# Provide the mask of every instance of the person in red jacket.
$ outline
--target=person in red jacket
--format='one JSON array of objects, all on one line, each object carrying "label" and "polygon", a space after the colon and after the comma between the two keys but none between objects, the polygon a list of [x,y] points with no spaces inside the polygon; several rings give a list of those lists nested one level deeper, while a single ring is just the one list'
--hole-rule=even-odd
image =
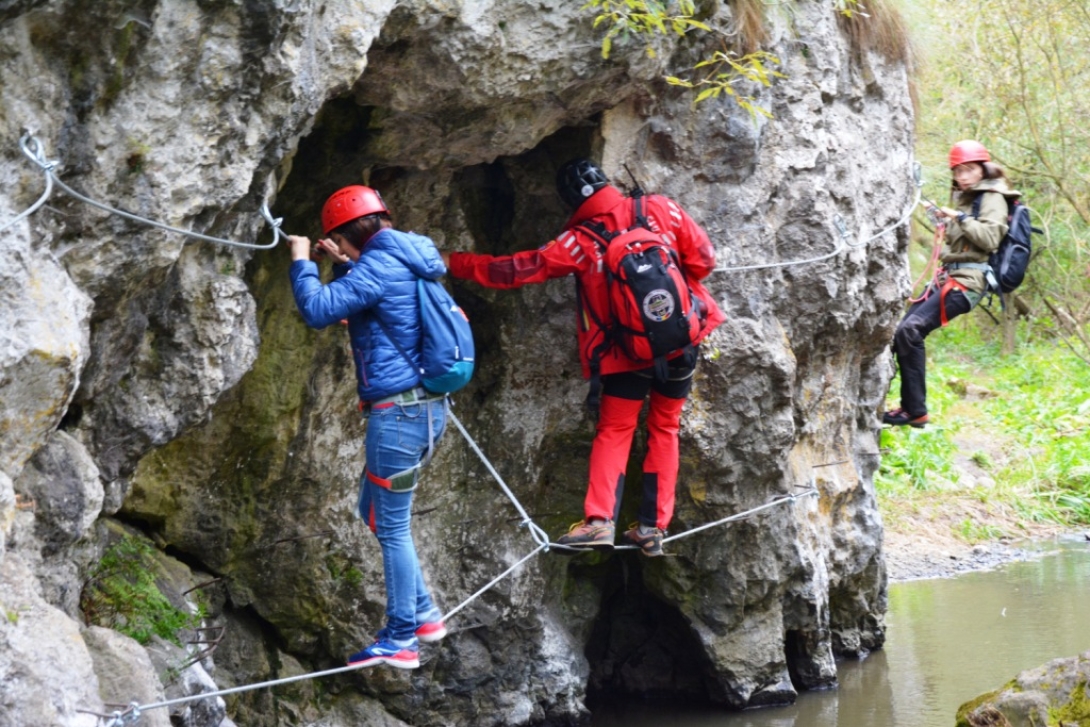
[{"label": "person in red jacket", "polygon": [[[608,335],[602,324],[611,320],[606,276],[599,246],[583,225],[603,225],[608,231],[622,231],[633,225],[635,201],[610,184],[602,169],[588,159],[574,159],[557,171],[557,191],[572,213],[560,235],[538,249],[502,256],[453,252],[442,254],[452,276],[493,288],[510,289],[574,274],[580,291],[577,337],[584,378],[600,375],[602,390],[596,434],[591,450],[584,518],[556,542],[571,548],[613,550],[615,527],[632,439],[644,401],[650,396],[650,409],[647,417],[648,449],[643,465],[643,490],[637,523],[624,533],[626,540],[638,546],[645,556],[663,555],[662,540],[673,514],[678,467],[680,415],[691,388],[697,357],[695,346],[670,358],[665,376],[657,376],[650,362],[633,360]],[[697,307],[702,313],[698,343],[725,319],[723,313],[700,281],[715,269],[715,251],[705,231],[674,201],[658,194],[640,197],[648,226],[675,249]]]}]

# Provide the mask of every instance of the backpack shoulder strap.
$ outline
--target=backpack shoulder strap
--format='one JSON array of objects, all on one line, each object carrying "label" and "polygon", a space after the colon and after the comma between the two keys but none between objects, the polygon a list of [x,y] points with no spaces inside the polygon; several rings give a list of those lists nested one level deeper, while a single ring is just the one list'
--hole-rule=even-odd
[{"label": "backpack shoulder strap", "polygon": [[996,190],[985,190],[977,193],[972,203],[971,216],[975,219],[979,219],[980,210],[984,194],[989,193],[1001,194],[1008,209],[1008,215],[1010,215],[1013,206],[1019,203],[1017,199],[1012,203],[1007,196]]},{"label": "backpack shoulder strap", "polygon": [[638,227],[650,230],[650,224],[646,216],[644,208],[644,198],[642,190],[637,187],[632,196],[633,203],[634,221],[633,227]]},{"label": "backpack shoulder strap", "polygon": [[971,212],[971,216],[975,219],[979,219],[981,204],[982,204],[983,192],[976,194],[973,200],[972,205]]},{"label": "backpack shoulder strap", "polygon": [[621,232],[609,230],[603,222],[596,220],[591,220],[576,225],[576,227],[589,234],[601,253],[604,253],[612,239],[618,236]]}]

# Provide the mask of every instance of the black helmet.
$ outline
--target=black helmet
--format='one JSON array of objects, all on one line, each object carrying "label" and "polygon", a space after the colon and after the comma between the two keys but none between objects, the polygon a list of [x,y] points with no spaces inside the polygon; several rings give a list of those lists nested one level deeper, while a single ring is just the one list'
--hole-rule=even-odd
[{"label": "black helmet", "polygon": [[584,158],[578,158],[570,161],[561,166],[557,173],[556,182],[558,192],[565,204],[573,210],[577,208],[588,198],[596,192],[609,184],[608,179],[603,171],[593,162]]}]

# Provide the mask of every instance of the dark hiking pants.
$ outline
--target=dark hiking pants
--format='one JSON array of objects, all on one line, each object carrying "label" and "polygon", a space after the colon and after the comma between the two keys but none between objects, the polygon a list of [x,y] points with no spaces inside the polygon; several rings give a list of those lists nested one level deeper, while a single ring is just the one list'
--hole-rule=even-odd
[{"label": "dark hiking pants", "polygon": [[[893,349],[900,372],[901,384],[901,408],[913,418],[927,413],[926,398],[926,355],[924,341],[928,334],[942,325],[940,305],[943,301],[938,292],[933,290],[926,299],[913,304],[908,310],[894,334]],[[968,298],[959,290],[948,290],[944,302],[947,321],[970,311],[972,306]]]}]

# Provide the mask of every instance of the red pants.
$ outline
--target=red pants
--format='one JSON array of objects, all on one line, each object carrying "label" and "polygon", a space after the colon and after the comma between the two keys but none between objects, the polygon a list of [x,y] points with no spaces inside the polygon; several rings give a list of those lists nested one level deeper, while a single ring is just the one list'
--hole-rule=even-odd
[{"label": "red pants", "polygon": [[[585,504],[585,517],[617,520],[633,434],[647,393],[637,399],[611,395],[608,381],[601,401],[598,425],[590,456],[589,483]],[[684,384],[682,398],[671,397],[659,392],[657,384],[650,396],[650,409],[647,417],[648,449],[643,465],[643,491],[638,518],[640,523],[665,530],[672,519],[679,462],[679,439],[680,415],[687,396],[690,380],[664,382],[670,393],[678,393],[678,384]],[[633,392],[629,389],[623,392],[625,396],[632,396]],[[647,389],[653,385],[648,378]]]}]

